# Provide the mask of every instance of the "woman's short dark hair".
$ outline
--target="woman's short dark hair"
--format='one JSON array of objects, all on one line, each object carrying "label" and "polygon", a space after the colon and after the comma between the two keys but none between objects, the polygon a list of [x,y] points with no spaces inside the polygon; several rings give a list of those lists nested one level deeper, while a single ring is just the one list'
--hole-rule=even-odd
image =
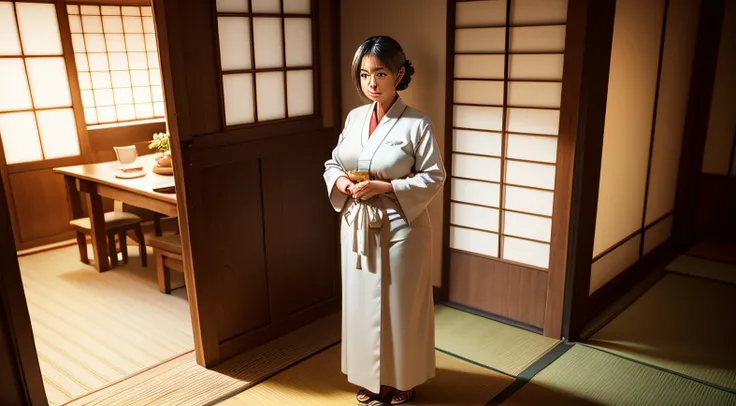
[{"label": "woman's short dark hair", "polygon": [[370,55],[374,56],[384,63],[395,76],[399,73],[401,67],[405,67],[405,72],[402,79],[396,87],[397,91],[405,90],[409,85],[411,81],[411,77],[414,73],[414,69],[410,61],[407,60],[403,50],[398,42],[392,38],[387,36],[374,36],[365,40],[358,48],[353,59],[351,71],[353,82],[359,94],[364,97],[361,87],[360,73],[363,59],[366,55]]}]

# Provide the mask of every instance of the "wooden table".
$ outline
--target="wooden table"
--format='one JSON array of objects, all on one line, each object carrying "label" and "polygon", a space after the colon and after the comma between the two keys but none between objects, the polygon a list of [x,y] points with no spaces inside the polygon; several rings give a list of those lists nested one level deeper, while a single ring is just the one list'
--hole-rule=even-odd
[{"label": "wooden table", "polygon": [[154,192],[153,188],[174,185],[174,177],[152,173],[155,155],[151,154],[139,157],[135,166],[143,166],[146,176],[133,179],[120,179],[115,177],[121,166],[117,161],[101,163],[54,168],[54,172],[64,175],[69,197],[70,209],[73,219],[84,217],[82,206],[83,198],[87,206],[91,227],[91,234],[96,267],[101,272],[110,269],[109,259],[107,250],[104,215],[101,198],[106,197],[170,216],[178,216],[176,193],[167,194]]}]

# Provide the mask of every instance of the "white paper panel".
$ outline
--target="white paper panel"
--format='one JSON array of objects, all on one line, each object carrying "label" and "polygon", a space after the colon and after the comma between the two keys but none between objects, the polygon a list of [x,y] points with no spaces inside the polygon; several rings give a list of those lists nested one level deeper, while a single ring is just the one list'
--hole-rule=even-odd
[{"label": "white paper panel", "polygon": [[509,237],[503,237],[503,254],[501,258],[542,268],[548,268],[549,264],[550,247],[549,244],[535,242]]},{"label": "white paper panel", "polygon": [[451,178],[451,199],[457,201],[478,204],[493,207],[499,207],[500,195],[500,185],[484,182]]},{"label": "white paper panel", "polygon": [[281,13],[281,0],[251,0],[252,8],[253,13]]},{"label": "white paper panel", "polygon": [[456,21],[455,23],[457,27],[470,26],[502,26],[506,24],[506,0],[491,0],[488,1],[456,2]]},{"label": "white paper panel", "polygon": [[122,8],[122,15],[125,16],[140,16],[140,8],[136,6],[132,6],[128,7],[124,6]]},{"label": "white paper panel", "polygon": [[152,103],[143,103],[141,104],[135,104],[136,119],[144,119],[153,118],[154,116]]},{"label": "white paper panel", "polygon": [[467,29],[455,29],[455,53],[470,52],[505,53],[505,28],[469,28]]},{"label": "white paper panel", "polygon": [[62,55],[62,48],[58,24],[56,16],[55,4],[21,3],[15,3],[23,49],[24,54],[28,56],[33,55]]},{"label": "white paper panel", "polygon": [[129,87],[131,86],[129,73],[126,71],[123,72],[119,71],[115,71],[111,73],[113,87]]},{"label": "white paper panel", "polygon": [[148,80],[148,70],[131,70],[130,73],[130,81],[131,85],[136,86],[147,86],[150,84]]},{"label": "white paper panel", "polygon": [[91,79],[90,73],[86,72],[78,72],[78,79],[79,85],[81,90],[88,90],[92,88]]},{"label": "white paper panel", "polygon": [[[670,3],[660,80],[656,124],[652,150],[646,211],[646,226],[674,208],[676,190],[683,135],[690,89],[690,84],[698,25],[699,12],[701,1],[679,1]],[[714,90],[721,91],[717,86]]]},{"label": "white paper panel", "polygon": [[310,18],[286,18],[284,23],[286,52],[286,66],[310,66],[313,64],[312,57],[312,27]]},{"label": "white paper panel", "polygon": [[641,241],[641,234],[638,234],[627,242],[602,257],[592,264],[590,286],[589,293],[592,294],[615,277],[638,261],[639,257],[639,249]]},{"label": "white paper panel", "polygon": [[78,71],[89,71],[89,65],[88,60],[86,54],[82,53],[75,53],[74,58],[75,56],[75,64],[77,68]]},{"label": "white paper panel", "polygon": [[105,37],[101,34],[84,34],[84,38],[85,46],[87,52],[95,53],[99,53],[106,52]]},{"label": "white paper panel", "polygon": [[49,159],[73,156],[76,156],[80,154],[79,142],[75,118],[72,108],[60,109],[37,111],[37,115],[39,131],[44,153],[45,159]]},{"label": "white paper panel", "polygon": [[524,27],[515,27],[510,29],[510,42],[509,46],[511,52],[564,52],[565,47],[566,25],[558,26]]},{"label": "white paper panel", "polygon": [[150,87],[133,87],[133,97],[136,104],[144,103],[148,103],[152,102],[152,97]]},{"label": "white paper panel", "polygon": [[139,52],[146,51],[145,41],[143,34],[125,34],[126,43],[127,51],[132,51]]},{"label": "white paper panel", "polygon": [[543,55],[509,55],[509,78],[512,80],[562,80],[564,60],[564,54],[547,54]]},{"label": "white paper panel", "polygon": [[673,221],[673,216],[670,215],[644,232],[644,247],[643,254],[646,255],[665,242],[669,239],[672,233]]},{"label": "white paper panel", "polygon": [[67,13],[70,14],[78,14],[80,13],[78,5],[67,5]]},{"label": "white paper panel", "polygon": [[451,224],[456,225],[480,229],[493,232],[498,232],[499,213],[497,209],[476,206],[452,202],[451,205]]},{"label": "white paper panel", "polygon": [[507,150],[506,157],[511,158],[553,163],[556,162],[557,144],[557,138],[551,137],[532,136],[513,134],[509,134],[507,138]]},{"label": "white paper panel", "polygon": [[136,119],[136,115],[135,106],[131,104],[120,105],[118,100],[118,105],[116,106],[117,118],[118,121],[128,121]]},{"label": "white paper panel", "polygon": [[531,215],[512,212],[504,211],[503,234],[508,235],[550,242],[551,236],[551,227],[552,219],[548,218]]},{"label": "white paper panel", "polygon": [[249,12],[248,4],[248,0],[216,0],[216,8],[218,12],[241,12],[245,13]]},{"label": "white paper panel", "polygon": [[105,34],[119,34],[123,33],[123,26],[122,17],[118,16],[103,16],[102,21]]},{"label": "white paper panel", "polygon": [[151,85],[160,85],[162,84],[161,79],[161,74],[159,69],[151,69],[149,72],[149,77]]},{"label": "white paper panel", "polygon": [[256,88],[258,121],[264,121],[285,118],[285,107],[286,102],[284,99],[284,83],[283,72],[270,72],[266,73],[256,73]]},{"label": "white paper panel", "polygon": [[599,194],[593,256],[597,255],[620,241],[640,228],[644,211],[644,196],[646,187],[655,95],[657,84],[657,76],[665,0],[655,0],[644,2],[636,0],[617,0],[604,129]]},{"label": "white paper panel", "polygon": [[474,153],[493,156],[501,156],[501,133],[494,133],[466,130],[453,130],[453,152],[459,152]]},{"label": "white paper panel", "polygon": [[304,71],[291,71],[287,72],[288,114],[289,117],[305,116],[314,114],[313,74],[313,70],[306,70]]},{"label": "white paper panel", "polygon": [[148,69],[147,56],[146,52],[128,52],[128,61],[130,69]]},{"label": "white paper panel", "polygon": [[457,177],[500,182],[500,158],[483,157],[477,156],[457,154],[453,154],[452,161],[452,174]]},{"label": "white paper panel", "polygon": [[19,58],[0,58],[0,111],[8,111],[29,109],[33,108],[31,100],[23,59]]},{"label": "white paper panel", "polygon": [[225,120],[227,125],[234,125],[254,122],[253,87],[253,83],[252,74],[233,74],[233,75],[223,75],[223,90],[225,110]]},{"label": "white paper panel", "polygon": [[96,5],[81,5],[80,8],[81,14],[86,15],[100,15],[101,11],[100,12],[100,7]]},{"label": "white paper panel", "polygon": [[15,14],[12,2],[0,2],[0,55],[21,55],[20,41],[19,40],[15,17]]},{"label": "white paper panel", "polygon": [[504,208],[529,213],[551,216],[553,208],[553,201],[554,193],[550,191],[544,191],[512,186],[504,186]]},{"label": "white paper panel", "polygon": [[94,71],[102,71],[109,70],[108,58],[106,54],[87,54],[87,58],[89,62],[89,70]]},{"label": "white paper panel", "polygon": [[26,68],[28,73],[33,101],[35,108],[60,107],[71,106],[71,97],[65,63],[63,57],[53,57],[47,58],[26,58]]},{"label": "white paper panel", "polygon": [[720,41],[718,55],[705,147],[702,166],[702,172],[707,174],[728,175],[731,154],[736,125],[736,67],[736,4],[732,1],[727,1]]},{"label": "white paper panel", "polygon": [[508,132],[518,132],[549,135],[557,135],[559,130],[559,119],[560,115],[559,110],[518,109],[516,108],[507,109],[508,127]]},{"label": "white paper panel", "polygon": [[152,16],[152,7],[148,6],[143,6],[145,7],[141,7],[141,15],[144,16]]},{"label": "white paper panel", "polygon": [[103,6],[105,5],[101,6],[101,14],[104,15],[121,15],[121,10],[120,6]]},{"label": "white paper panel", "polygon": [[111,89],[103,89],[99,90],[95,90],[93,91],[95,103],[98,107],[101,106],[113,106],[114,102],[113,93]]},{"label": "white paper panel", "polygon": [[143,32],[146,33],[151,34],[155,33],[155,28],[154,23],[152,17],[144,17],[142,18],[143,24]]},{"label": "white paper panel", "polygon": [[510,161],[506,161],[505,183],[524,186],[534,187],[552,190],[554,189],[555,173],[555,166],[547,164],[530,163],[526,162]]},{"label": "white paper panel", "polygon": [[20,113],[12,113],[0,114],[0,135],[5,153],[6,163],[10,164],[40,160],[43,158],[34,113],[32,112],[22,112]]},{"label": "white paper panel", "polygon": [[480,79],[493,79],[504,80],[504,55],[456,55],[454,61],[454,78]]},{"label": "white paper panel", "polygon": [[154,104],[154,115],[157,117],[165,117],[165,106],[164,102],[157,102],[155,103]]},{"label": "white paper panel", "polygon": [[102,20],[99,15],[82,15],[82,20],[83,32],[88,33],[103,33],[103,29]]},{"label": "white paper panel", "polygon": [[476,253],[484,255],[498,257],[498,235],[491,233],[450,226],[450,248]]},{"label": "white paper panel", "polygon": [[560,108],[561,96],[562,83],[531,82],[511,81],[509,84],[509,99],[508,104],[513,106],[530,107],[537,107]]},{"label": "white paper panel", "polygon": [[460,80],[454,80],[454,103],[482,104],[499,106],[503,105],[504,81],[482,81]]},{"label": "white paper panel", "polygon": [[94,97],[93,92],[92,90],[83,90],[79,93],[81,93],[81,97],[83,105],[86,108],[90,108],[95,106],[95,101]]},{"label": "white paper panel", "polygon": [[123,24],[124,32],[130,34],[142,34],[143,32],[142,19],[139,17],[134,17],[124,16],[123,19]]},{"label": "white paper panel", "polygon": [[85,108],[84,110],[85,120],[86,124],[90,125],[97,124],[98,122],[97,116],[97,112],[95,108]]},{"label": "white paper panel", "polygon": [[158,53],[156,52],[147,52],[148,60],[148,64],[149,68],[153,69],[157,69],[159,68],[159,64]]},{"label": "white paper panel", "polygon": [[567,14],[567,0],[512,0],[510,17],[511,25],[519,25],[565,23]]},{"label": "white paper panel", "polygon": [[81,16],[71,15],[69,17],[70,28],[70,32],[73,33],[81,33],[83,32],[82,27]]},{"label": "white paper panel", "polygon": [[253,18],[255,58],[256,68],[269,68],[282,67],[284,62],[282,52],[283,43],[282,42],[282,36],[281,19],[277,18]]},{"label": "white paper panel", "polygon": [[153,52],[157,51],[157,45],[156,38],[155,34],[145,34],[146,50],[149,51]]},{"label": "white paper panel", "polygon": [[311,14],[311,7],[310,0],[283,0],[284,13],[291,14]]},{"label": "white paper panel", "polygon": [[501,131],[502,129],[502,108],[490,107],[462,106],[453,106],[453,125],[456,127]]},{"label": "white paper panel", "polygon": [[86,51],[85,46],[85,42],[83,34],[71,34],[72,39],[72,43],[74,52],[84,52]]},{"label": "white paper panel", "polygon": [[249,20],[245,17],[218,17],[218,25],[221,66],[223,71],[241,69],[251,69],[250,31]]},{"label": "white paper panel", "polygon": [[125,38],[123,34],[105,34],[107,51],[110,52],[125,52],[126,50]]},{"label": "white paper panel", "polygon": [[162,102],[164,101],[164,97],[163,90],[161,86],[151,86],[152,100],[155,102]]},{"label": "white paper panel", "polygon": [[98,123],[106,123],[113,122],[117,121],[116,109],[112,106],[105,107],[98,107],[97,111]]},{"label": "white paper panel", "polygon": [[91,75],[92,86],[94,89],[111,88],[111,78],[109,72],[93,72]]},{"label": "white paper panel", "polygon": [[113,93],[116,104],[120,105],[121,104],[133,104],[133,93],[131,88],[120,88],[118,89],[114,89]]}]

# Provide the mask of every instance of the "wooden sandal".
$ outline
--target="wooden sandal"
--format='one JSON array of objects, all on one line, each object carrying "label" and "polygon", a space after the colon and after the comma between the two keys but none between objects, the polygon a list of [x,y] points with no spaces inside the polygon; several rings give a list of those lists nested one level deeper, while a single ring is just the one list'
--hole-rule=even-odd
[{"label": "wooden sandal", "polygon": [[391,405],[399,405],[404,404],[409,402],[413,399],[415,395],[415,391],[413,388],[408,391],[403,391],[397,390],[394,394],[392,398]]},{"label": "wooden sandal", "polygon": [[370,402],[365,405],[369,406],[390,406],[395,393],[396,393],[396,388],[390,388],[386,393],[382,393],[372,398]]},{"label": "wooden sandal", "polygon": [[375,398],[377,395],[365,389],[361,388],[358,392],[356,396],[356,400],[361,404],[366,404]]}]

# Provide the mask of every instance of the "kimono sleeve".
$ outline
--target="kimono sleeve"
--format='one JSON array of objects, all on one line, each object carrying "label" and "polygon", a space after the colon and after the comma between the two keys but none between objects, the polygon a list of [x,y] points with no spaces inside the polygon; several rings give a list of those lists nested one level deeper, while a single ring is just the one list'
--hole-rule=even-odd
[{"label": "kimono sleeve", "polygon": [[347,177],[347,176],[337,159],[337,152],[341,142],[348,130],[351,117],[350,113],[346,119],[344,128],[338,139],[337,144],[333,150],[330,159],[325,162],[325,170],[323,175],[326,185],[330,201],[335,211],[341,211],[348,197],[337,189],[335,185],[337,179],[344,176]]},{"label": "kimono sleeve", "polygon": [[420,131],[420,136],[415,146],[415,157],[414,176],[402,179],[397,179],[392,181],[393,188],[406,219],[409,223],[422,212],[441,189],[445,179],[445,170],[440,151],[435,139],[431,125],[425,123]]}]

